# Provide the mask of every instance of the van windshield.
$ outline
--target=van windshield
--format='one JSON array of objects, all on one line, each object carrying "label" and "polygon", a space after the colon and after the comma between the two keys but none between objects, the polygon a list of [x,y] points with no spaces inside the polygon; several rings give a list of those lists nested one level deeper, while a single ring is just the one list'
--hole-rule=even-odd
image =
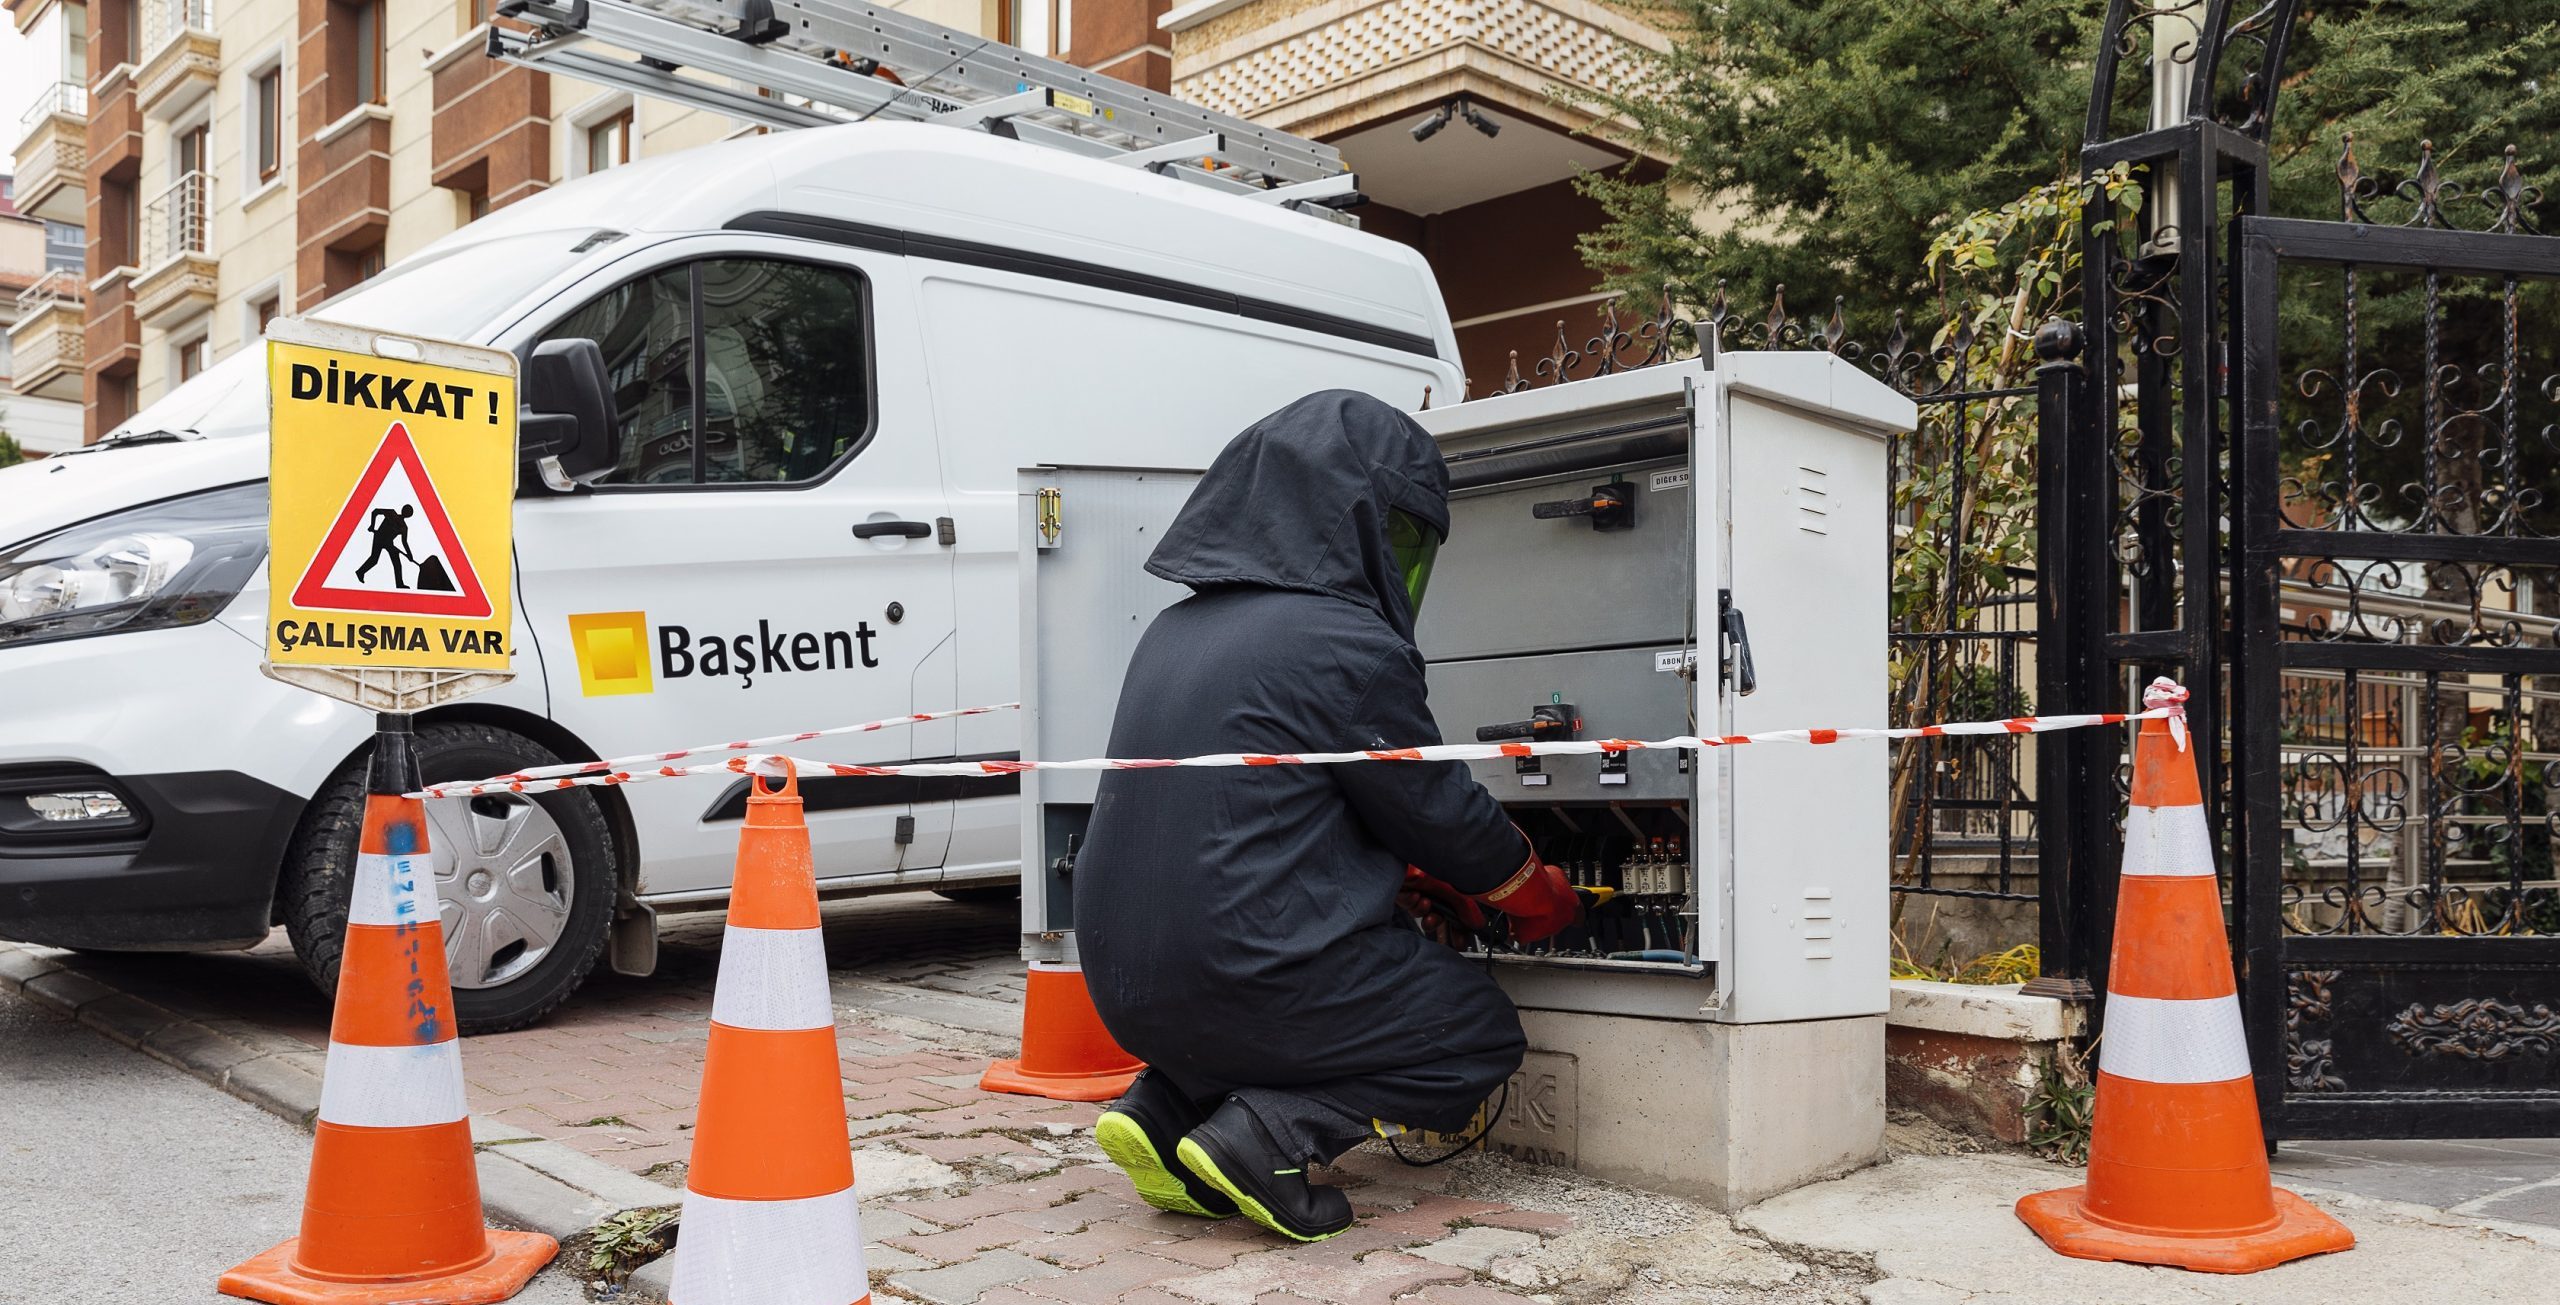
[{"label": "van windshield", "polygon": [[[538,287],[587,257],[594,247],[589,231],[569,230],[502,237],[410,259],[307,312],[309,317],[429,338],[471,341],[483,338],[499,314]],[[268,417],[263,349],[244,347],[139,411],[109,435],[167,431],[218,437],[263,431]]]}]

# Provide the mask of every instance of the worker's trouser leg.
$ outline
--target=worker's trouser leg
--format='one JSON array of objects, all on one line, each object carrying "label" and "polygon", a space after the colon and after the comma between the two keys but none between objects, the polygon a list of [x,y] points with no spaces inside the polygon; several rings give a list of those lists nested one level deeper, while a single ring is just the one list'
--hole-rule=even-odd
[{"label": "worker's trouser leg", "polygon": [[1515,1042],[1508,1046],[1403,1069],[1377,1072],[1321,1084],[1291,1087],[1240,1087],[1233,1092],[1255,1115],[1290,1159],[1328,1163],[1365,1140],[1407,1127],[1452,1131],[1467,1127],[1477,1107],[1495,1095],[1520,1062],[1525,1047]]}]

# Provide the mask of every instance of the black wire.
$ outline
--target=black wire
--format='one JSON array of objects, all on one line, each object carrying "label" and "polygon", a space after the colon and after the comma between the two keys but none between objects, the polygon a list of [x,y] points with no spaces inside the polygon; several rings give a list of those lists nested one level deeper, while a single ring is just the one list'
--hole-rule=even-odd
[{"label": "black wire", "polygon": [[1438,1156],[1427,1159],[1418,1160],[1404,1154],[1393,1136],[1385,1137],[1388,1147],[1398,1160],[1411,1167],[1431,1167],[1451,1160],[1480,1144],[1500,1118],[1507,1106],[1510,1084],[1507,1079],[1503,1088],[1485,1122],[1475,1135]]},{"label": "black wire", "polygon": [[901,83],[898,92],[872,109],[851,120],[856,123],[866,122],[880,112],[898,103],[917,87],[949,71],[960,63],[980,52],[993,43],[992,38],[980,40],[977,46],[954,57],[936,70],[912,84]]}]

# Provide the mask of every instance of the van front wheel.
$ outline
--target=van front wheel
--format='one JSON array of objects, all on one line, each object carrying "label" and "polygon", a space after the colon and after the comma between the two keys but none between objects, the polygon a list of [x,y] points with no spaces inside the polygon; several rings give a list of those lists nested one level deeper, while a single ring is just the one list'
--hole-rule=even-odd
[{"label": "van front wheel", "polygon": [[[616,895],[615,849],[603,811],[592,790],[570,789],[534,796],[506,795],[426,803],[442,930],[459,1028],[469,1034],[504,1031],[534,1023],[568,998],[591,972],[604,948]],[[334,992],[363,820],[368,752],[353,759],[312,800],[287,854],[279,885],[279,907],[297,956],[322,992]],[[465,780],[556,763],[562,759],[528,737],[502,728],[470,723],[437,723],[417,729],[420,768],[428,784]]]}]

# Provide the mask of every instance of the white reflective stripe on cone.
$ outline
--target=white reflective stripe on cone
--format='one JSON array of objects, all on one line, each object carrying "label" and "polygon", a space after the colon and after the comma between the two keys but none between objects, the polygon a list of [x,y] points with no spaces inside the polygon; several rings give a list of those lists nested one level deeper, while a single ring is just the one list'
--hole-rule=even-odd
[{"label": "white reflective stripe on cone", "polygon": [[731,925],[726,926],[716,979],[712,1020],[734,1028],[783,1031],[833,1027],[835,1021],[828,986],[821,930],[814,928],[778,930]]},{"label": "white reflective stripe on cone", "polygon": [[854,1188],[829,1195],[788,1201],[740,1201],[685,1193],[670,1300],[678,1305],[853,1305],[871,1291],[860,1252],[862,1243]]},{"label": "white reflective stripe on cone", "polygon": [[422,1046],[366,1046],[330,1042],[318,1116],[319,1120],[347,1126],[388,1128],[450,1123],[467,1117],[458,1041],[449,1040]]},{"label": "white reflective stripe on cone", "polygon": [[2122,1078],[2162,1084],[2213,1083],[2248,1077],[2251,1072],[2237,995],[2195,1000],[2155,999],[2110,993],[2106,997],[2099,1069]]},{"label": "white reflective stripe on cone", "polygon": [[363,925],[399,925],[437,923],[438,917],[431,853],[421,852],[398,856],[360,852],[350,894],[348,923]]},{"label": "white reflective stripe on cone", "polygon": [[2191,877],[2215,874],[2214,850],[2203,807],[2199,805],[2157,807],[2129,806],[2123,834],[2122,874],[2129,876]]}]

